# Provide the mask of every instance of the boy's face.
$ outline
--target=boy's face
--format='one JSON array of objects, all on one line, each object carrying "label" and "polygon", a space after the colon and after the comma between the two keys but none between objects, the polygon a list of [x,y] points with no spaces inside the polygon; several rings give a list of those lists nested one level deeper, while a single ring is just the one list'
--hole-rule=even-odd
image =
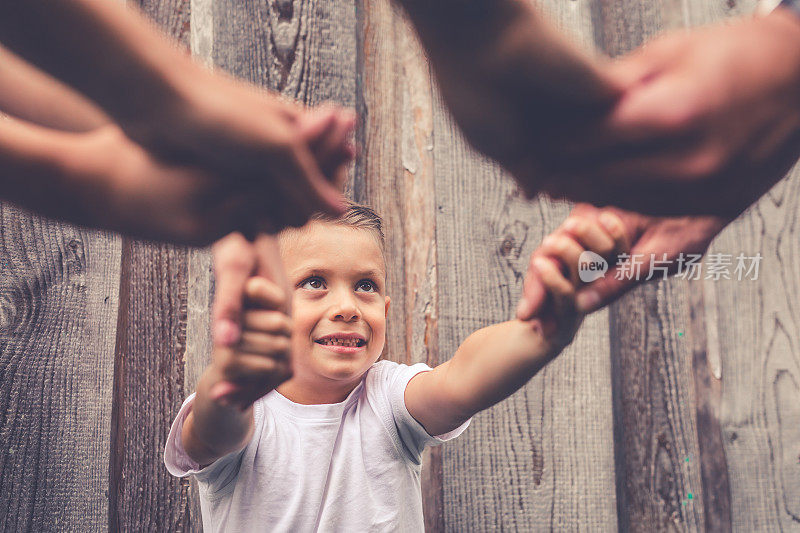
[{"label": "boy's face", "polygon": [[292,340],[293,366],[295,378],[301,383],[312,385],[339,384],[343,385],[356,383],[380,355],[385,343],[386,316],[390,300],[385,291],[385,266],[381,250],[375,237],[371,231],[321,222],[311,222],[306,228],[282,242],[281,253],[290,285],[293,289],[293,316],[294,330]]}]

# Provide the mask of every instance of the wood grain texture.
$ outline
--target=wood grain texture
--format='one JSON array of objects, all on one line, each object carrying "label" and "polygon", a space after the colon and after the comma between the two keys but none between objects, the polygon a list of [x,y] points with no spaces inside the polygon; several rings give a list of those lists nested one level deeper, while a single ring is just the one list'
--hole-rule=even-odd
[{"label": "wood grain texture", "polygon": [[[112,460],[110,468],[109,530],[118,531],[169,529],[177,531],[190,529],[189,482],[171,477],[163,466],[163,450],[173,415],[181,405],[184,395],[184,358],[187,323],[187,248],[136,241],[125,238],[123,244],[119,318],[117,332],[115,375],[115,398],[111,431]],[[135,4],[181,46],[188,42],[189,0],[143,0]]]},{"label": "wood grain texture", "polygon": [[718,354],[717,372],[722,384],[720,419],[730,482],[733,529],[737,531],[800,531],[800,385],[800,273],[797,267],[800,256],[800,173],[796,167],[789,177],[779,183],[716,239],[710,252],[749,256],[762,255],[758,279],[738,281],[734,275],[731,280],[706,280],[706,307],[708,327],[715,329],[713,350]]},{"label": "wood grain texture", "polygon": [[0,207],[0,448],[0,531],[104,531],[108,507],[109,428],[111,412],[115,330],[118,303],[120,239],[112,235],[80,229],[32,215],[3,203]]},{"label": "wood grain texture", "polygon": [[[387,292],[392,299],[387,322],[387,345],[383,357],[406,364],[421,362],[434,366],[439,363],[438,350],[435,224],[436,209],[433,164],[433,107],[434,91],[429,67],[412,29],[399,10],[387,0],[357,2],[356,10],[358,14],[357,109],[360,117],[359,140],[361,155],[357,162],[351,193],[357,200],[374,206],[384,219],[386,234]],[[426,531],[443,531],[443,489],[441,448],[429,448],[423,456],[422,487]]]},{"label": "wood grain texture", "polygon": [[[704,355],[703,314],[690,321],[689,287],[686,281],[672,279],[637,288],[610,307],[611,346],[614,390],[614,411],[617,502],[620,529],[624,531],[679,530],[699,530],[705,528],[702,487],[701,460],[696,421],[693,355]],[[611,56],[623,55],[663,31],[682,27],[688,22],[684,3],[680,0],[664,0],[656,2],[620,1],[616,2],[596,2],[593,7],[594,34],[597,46]],[[721,448],[705,447],[705,454],[722,453]],[[687,334],[691,325],[694,332],[695,347]]]},{"label": "wood grain texture", "polygon": [[188,483],[171,476],[163,466],[163,451],[172,417],[183,401],[184,362],[187,316],[187,250],[183,248],[126,240],[122,255],[123,273],[120,291],[120,309],[116,353],[114,422],[112,426],[112,452],[115,456],[111,471],[112,488],[108,529],[115,531],[170,529],[183,531],[188,525]]},{"label": "wood grain texture", "polygon": [[[573,345],[514,396],[474,418],[470,429],[461,437],[443,448],[445,530],[456,531],[496,529],[522,531],[577,529],[609,531],[617,527],[613,468],[612,419],[607,313],[599,312],[587,320]],[[467,146],[439,104],[434,111],[434,166],[437,205],[436,228],[440,359],[448,359],[468,334],[483,326],[512,318],[531,251],[566,217],[570,206],[545,200],[528,203],[506,175],[473,153]],[[581,43],[590,42],[588,2],[548,2],[540,5],[562,28],[569,28]]]}]

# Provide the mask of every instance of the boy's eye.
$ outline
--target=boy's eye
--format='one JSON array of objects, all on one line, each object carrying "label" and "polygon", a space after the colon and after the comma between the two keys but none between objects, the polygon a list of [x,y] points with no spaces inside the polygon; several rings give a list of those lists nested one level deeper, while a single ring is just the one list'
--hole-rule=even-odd
[{"label": "boy's eye", "polygon": [[320,278],[316,277],[312,277],[303,281],[300,286],[301,288],[311,290],[317,290],[324,289],[325,285],[324,281]]},{"label": "boy's eye", "polygon": [[356,286],[356,291],[367,292],[377,292],[377,286],[372,281],[368,280],[360,280]]}]

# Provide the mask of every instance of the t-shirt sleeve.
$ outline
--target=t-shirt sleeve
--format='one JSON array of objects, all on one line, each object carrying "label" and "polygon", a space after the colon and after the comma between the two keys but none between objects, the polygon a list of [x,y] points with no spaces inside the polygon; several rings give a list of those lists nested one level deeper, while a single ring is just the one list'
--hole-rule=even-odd
[{"label": "t-shirt sleeve", "polygon": [[165,447],[164,460],[167,469],[173,476],[180,477],[194,475],[198,482],[205,484],[210,493],[216,493],[229,486],[238,474],[242,456],[245,448],[222,457],[211,464],[203,468],[186,453],[181,440],[183,427],[186,418],[191,411],[194,401],[195,395],[193,392],[184,402],[170,430]]},{"label": "t-shirt sleeve", "polygon": [[459,436],[469,425],[471,418],[457,428],[445,434],[435,436],[431,436],[419,422],[408,411],[405,401],[405,390],[410,380],[419,373],[432,370],[427,364],[420,363],[409,366],[385,361],[376,364],[381,365],[379,379],[385,388],[394,424],[398,433],[405,452],[412,461],[419,463],[422,452],[426,446],[437,445]]}]

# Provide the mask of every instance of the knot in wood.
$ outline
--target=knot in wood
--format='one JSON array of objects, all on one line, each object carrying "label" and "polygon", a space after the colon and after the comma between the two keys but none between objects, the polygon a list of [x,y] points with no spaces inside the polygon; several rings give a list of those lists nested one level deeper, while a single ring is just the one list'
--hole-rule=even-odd
[{"label": "knot in wood", "polygon": [[514,241],[513,237],[506,237],[502,242],[501,246],[500,251],[503,256],[508,256],[514,248]]}]

